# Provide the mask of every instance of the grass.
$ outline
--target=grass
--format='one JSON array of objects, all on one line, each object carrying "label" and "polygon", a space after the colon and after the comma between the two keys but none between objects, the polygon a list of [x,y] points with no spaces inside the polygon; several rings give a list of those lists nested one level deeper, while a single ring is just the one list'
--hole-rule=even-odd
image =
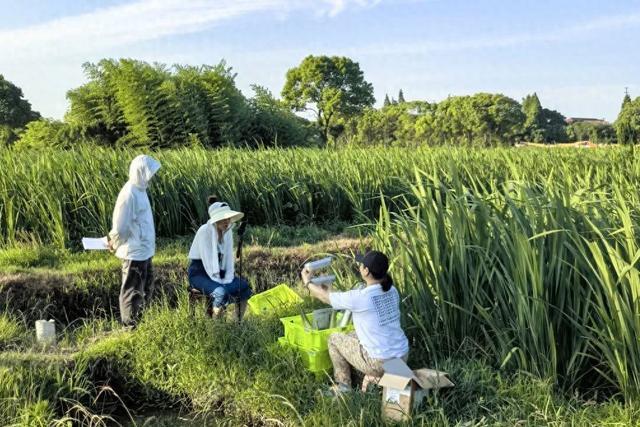
[{"label": "grass", "polygon": [[[109,253],[96,251],[75,253],[68,250],[55,250],[55,263],[48,258],[41,264],[34,262],[27,269],[20,260],[0,266],[0,310],[22,318],[30,324],[36,320],[53,318],[61,325],[70,325],[75,328],[85,319],[94,317],[98,320],[106,320],[117,316],[120,281],[120,261]],[[294,246],[302,241],[311,242],[327,235],[331,230],[310,226],[300,230],[293,230],[287,226],[277,229],[249,227],[244,254],[243,271],[257,293],[279,283],[296,283],[298,271],[303,263],[314,254],[327,252],[347,254],[369,241],[348,237],[360,234],[358,230],[333,226],[342,233],[328,240]],[[158,244],[158,251],[154,259],[155,280],[157,292],[174,301],[186,288],[185,278],[188,261],[186,255],[191,242],[191,236],[177,239],[162,239]],[[27,258],[36,259],[39,251],[49,252],[33,245],[25,250]],[[273,246],[275,240],[288,246]],[[277,230],[277,240],[272,236]],[[15,248],[3,251],[11,253]]]},{"label": "grass", "polygon": [[16,345],[22,342],[26,338],[27,332],[22,322],[14,316],[8,313],[4,312],[0,314],[0,349],[8,348]]},{"label": "grass", "polygon": [[[88,271],[111,269],[120,265],[118,259],[106,251],[75,251],[50,245],[43,245],[34,242],[19,244],[9,248],[0,249],[0,273],[9,274],[23,272],[54,272],[77,273]],[[269,226],[251,226],[247,228],[244,240],[246,253],[255,250],[278,250],[278,248],[290,248],[298,246],[312,246],[325,241],[341,239],[359,239],[372,228],[366,225],[356,226],[338,222],[333,224],[307,225],[295,227],[284,224]],[[194,235],[158,239],[157,250],[154,261],[160,264],[165,264],[178,262],[184,263]]]},{"label": "grass", "polygon": [[[89,419],[106,423],[110,418],[129,425],[171,425],[178,421],[184,425],[235,425],[380,426],[380,391],[351,395],[337,401],[323,397],[316,391],[329,385],[329,379],[306,372],[297,354],[277,345],[275,340],[283,332],[276,318],[259,320],[249,317],[241,327],[230,321],[214,323],[198,312],[190,314],[185,297],[175,308],[161,301],[146,312],[138,329],[132,332],[122,332],[113,325],[103,324],[76,329],[74,352],[69,356],[51,357],[44,353],[31,350],[28,357],[21,353],[2,353],[0,360],[2,409],[0,421],[8,425],[50,425],[74,418],[77,425],[89,425]],[[560,394],[551,382],[522,373],[511,374],[498,371],[489,363],[463,350],[440,361],[438,368],[448,372],[457,386],[431,396],[414,416],[410,424],[422,426],[549,425],[600,425],[625,426],[640,424],[640,408],[614,399],[604,400],[596,395],[577,397]],[[416,367],[419,358],[414,352],[409,363]]]}]

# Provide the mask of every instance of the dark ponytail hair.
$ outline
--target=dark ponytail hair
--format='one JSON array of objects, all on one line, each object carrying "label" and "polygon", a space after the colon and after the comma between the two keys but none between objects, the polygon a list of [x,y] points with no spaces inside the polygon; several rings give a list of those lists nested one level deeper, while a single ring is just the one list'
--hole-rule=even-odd
[{"label": "dark ponytail hair", "polygon": [[384,277],[381,278],[380,281],[381,286],[384,292],[386,292],[390,290],[391,286],[393,286],[393,280],[390,274],[387,272]]},{"label": "dark ponytail hair", "polygon": [[218,201],[218,199],[216,195],[209,195],[207,198],[207,206],[211,206],[214,203]]}]

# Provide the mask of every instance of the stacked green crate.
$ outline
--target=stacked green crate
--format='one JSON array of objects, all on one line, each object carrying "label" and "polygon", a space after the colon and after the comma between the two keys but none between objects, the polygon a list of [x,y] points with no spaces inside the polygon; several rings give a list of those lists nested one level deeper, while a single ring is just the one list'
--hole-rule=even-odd
[{"label": "stacked green crate", "polygon": [[[309,371],[314,372],[330,371],[332,366],[328,351],[328,338],[330,334],[337,332],[348,332],[353,330],[353,325],[349,324],[344,327],[337,327],[320,330],[310,329],[304,325],[303,321],[300,315],[285,317],[280,319],[284,326],[284,337],[278,338],[281,345],[293,347],[301,353],[303,362],[305,366]],[[337,313],[337,323],[339,323],[342,317],[343,313]],[[313,322],[313,313],[307,313],[307,317]]]},{"label": "stacked green crate", "polygon": [[259,315],[263,315],[273,313],[278,313],[278,311],[287,309],[302,303],[303,301],[301,297],[286,284],[281,284],[268,290],[252,296],[248,301],[249,308],[252,314]]}]

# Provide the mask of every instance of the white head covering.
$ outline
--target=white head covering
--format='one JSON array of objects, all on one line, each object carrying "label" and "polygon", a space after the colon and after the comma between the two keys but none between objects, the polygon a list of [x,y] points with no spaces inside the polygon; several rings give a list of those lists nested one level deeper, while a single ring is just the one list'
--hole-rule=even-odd
[{"label": "white head covering", "polygon": [[140,155],[132,160],[129,170],[129,182],[140,189],[146,190],[149,182],[154,175],[161,167],[160,162],[148,155]]},{"label": "white head covering", "polygon": [[232,223],[236,222],[243,218],[244,213],[231,210],[228,204],[224,202],[215,202],[209,207],[208,211],[210,219],[208,221],[209,224],[214,224],[219,221],[226,219],[230,219]]}]

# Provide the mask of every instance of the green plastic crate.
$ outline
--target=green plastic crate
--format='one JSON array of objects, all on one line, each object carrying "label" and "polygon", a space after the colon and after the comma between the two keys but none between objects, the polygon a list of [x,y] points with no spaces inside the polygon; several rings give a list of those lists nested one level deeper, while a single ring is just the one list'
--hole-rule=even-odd
[{"label": "green plastic crate", "polygon": [[258,294],[252,296],[248,301],[249,308],[252,314],[261,315],[272,313],[276,313],[281,309],[297,305],[303,302],[302,298],[294,291],[285,284],[281,284],[270,289]]},{"label": "green plastic crate", "polygon": [[[330,334],[337,332],[347,332],[353,330],[353,326],[351,323],[342,328],[338,327],[321,330],[305,330],[300,314],[295,316],[285,317],[280,319],[284,326],[284,338],[291,344],[306,350],[323,351],[328,350],[328,338]],[[342,316],[342,313],[338,313],[336,317],[338,324]],[[307,317],[312,321],[313,313],[307,313]]]},{"label": "green plastic crate", "polygon": [[303,363],[306,369],[314,373],[320,373],[326,371],[331,371],[333,367],[328,350],[309,350],[301,348],[292,344],[287,341],[286,337],[280,337],[278,340],[279,344],[286,347],[290,347],[297,350],[301,355]]}]

